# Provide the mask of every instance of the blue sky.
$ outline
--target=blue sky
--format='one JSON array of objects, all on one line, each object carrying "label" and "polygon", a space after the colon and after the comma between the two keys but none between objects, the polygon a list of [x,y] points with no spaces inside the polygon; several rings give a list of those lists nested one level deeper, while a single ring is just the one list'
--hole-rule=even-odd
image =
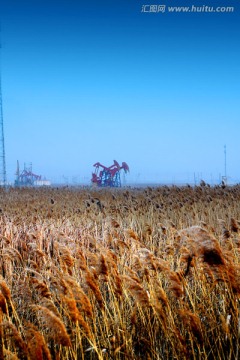
[{"label": "blue sky", "polygon": [[[194,175],[198,179],[203,178],[210,182],[224,174],[224,145],[227,145],[227,172],[232,181],[240,181],[240,109],[239,105],[240,85],[240,1],[232,1],[146,0],[83,1],[77,0],[33,0],[29,1],[1,0],[2,45],[1,64],[7,176],[11,182],[14,178],[17,159],[22,169],[24,163],[33,163],[33,171],[55,181],[89,181],[96,161],[110,166],[115,158],[120,163],[125,160],[131,169],[126,181],[132,182],[193,181]],[[142,6],[153,4],[171,6],[234,6],[234,13],[141,13]]]}]

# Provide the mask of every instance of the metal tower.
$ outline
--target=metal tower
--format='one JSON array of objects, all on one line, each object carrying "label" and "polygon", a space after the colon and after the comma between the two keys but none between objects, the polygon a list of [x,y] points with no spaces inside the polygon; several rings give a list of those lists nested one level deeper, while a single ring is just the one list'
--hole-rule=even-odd
[{"label": "metal tower", "polygon": [[[2,99],[1,77],[1,52],[0,54],[0,186],[6,186],[6,172],[5,153],[4,133],[3,118]],[[0,38],[0,53],[1,51],[1,36]],[[1,33],[1,28],[0,31]]]},{"label": "metal tower", "polygon": [[227,185],[227,179],[228,181],[227,172],[227,154],[226,145],[224,145],[224,176],[222,176],[222,183],[223,185]]},{"label": "metal tower", "polygon": [[224,175],[227,180],[227,158],[226,145],[224,145]]}]

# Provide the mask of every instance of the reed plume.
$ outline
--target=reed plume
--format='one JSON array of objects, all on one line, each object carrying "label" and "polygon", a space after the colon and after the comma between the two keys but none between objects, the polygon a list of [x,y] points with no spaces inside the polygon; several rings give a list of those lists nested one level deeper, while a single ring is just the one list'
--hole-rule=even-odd
[{"label": "reed plume", "polygon": [[235,233],[238,233],[239,229],[239,224],[237,222],[234,218],[231,218],[230,227],[231,225],[231,231]]},{"label": "reed plume", "polygon": [[127,276],[124,276],[124,282],[127,287],[132,295],[135,301],[137,301],[140,305],[144,307],[150,307],[149,296],[147,292],[142,286],[141,284],[131,277]]},{"label": "reed plume", "polygon": [[68,275],[68,276],[64,275],[65,284],[69,284],[69,289],[68,294],[76,300],[76,302],[80,308],[80,311],[84,313],[87,316],[91,318],[93,315],[93,309],[90,301],[87,295],[86,295],[81,287],[76,280],[72,277]]},{"label": "reed plume", "polygon": [[50,352],[48,347],[43,336],[32,324],[28,324],[25,330],[25,334],[27,343],[28,355],[30,360],[52,360]]},{"label": "reed plume", "polygon": [[101,292],[97,283],[94,277],[90,272],[91,271],[87,271],[85,278],[86,282],[86,283],[92,291],[95,296],[96,299],[101,309],[102,308],[104,307],[104,304]]},{"label": "reed plume", "polygon": [[185,309],[183,310],[179,310],[179,314],[181,318],[183,321],[184,325],[189,327],[189,329],[197,340],[199,344],[202,344],[203,342],[203,336],[202,331],[201,322],[198,316],[197,315],[192,313],[191,311]]},{"label": "reed plume", "polygon": [[6,300],[11,300],[11,291],[4,280],[0,280],[0,289],[2,293],[2,294]]},{"label": "reed plume", "polygon": [[19,332],[15,326],[15,325],[8,321],[7,321],[0,323],[0,327],[2,328],[4,335],[4,337],[9,340],[10,340],[14,348],[16,348],[19,354],[22,358],[23,359],[25,359],[27,355],[27,348],[25,343],[22,338],[22,337]]},{"label": "reed plume", "polygon": [[46,335],[48,339],[49,340],[53,339],[56,343],[65,346],[71,346],[71,341],[64,325],[62,321],[51,311],[47,308],[39,305],[32,305],[32,309],[37,312],[37,315],[41,324],[42,324],[42,328],[45,329]]},{"label": "reed plume", "polygon": [[78,322],[81,326],[85,333],[88,338],[90,339],[92,338],[92,334],[89,326],[87,322],[86,322],[81,314],[78,309],[75,299],[64,296],[62,300],[63,304],[66,309],[71,321],[75,323]]}]

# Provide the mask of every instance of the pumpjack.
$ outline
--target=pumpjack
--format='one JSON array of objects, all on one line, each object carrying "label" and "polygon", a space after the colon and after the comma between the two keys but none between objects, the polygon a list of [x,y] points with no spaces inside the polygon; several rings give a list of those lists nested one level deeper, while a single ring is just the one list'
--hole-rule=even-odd
[{"label": "pumpjack", "polygon": [[121,167],[119,164],[115,159],[114,162],[110,167],[107,167],[98,162],[93,165],[95,167],[95,171],[92,175],[92,180],[91,178],[92,183],[100,187],[121,187],[121,182],[120,173],[122,169],[125,173],[129,172],[129,167],[126,162],[122,162],[122,163]]}]

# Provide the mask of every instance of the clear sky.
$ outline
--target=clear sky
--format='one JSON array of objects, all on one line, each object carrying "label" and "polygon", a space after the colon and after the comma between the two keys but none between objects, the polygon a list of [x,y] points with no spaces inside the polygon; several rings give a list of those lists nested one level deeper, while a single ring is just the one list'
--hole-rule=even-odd
[{"label": "clear sky", "polygon": [[[193,178],[218,179],[220,174],[224,176],[224,144],[227,149],[227,173],[233,181],[240,182],[240,0],[190,0],[94,0],[90,1],[74,0],[1,0],[2,47],[1,64],[7,179],[13,181],[17,159],[22,169],[24,163],[32,163],[34,172],[54,181],[63,181],[64,177],[71,181],[90,181],[93,164],[98,161],[109,167],[115,158],[119,163],[126,161],[131,169],[126,181],[185,181],[192,182]],[[234,6],[234,12],[169,12],[168,6],[193,6]],[[166,12],[149,12],[150,5],[166,5]],[[144,4],[146,12],[142,12]]]}]

